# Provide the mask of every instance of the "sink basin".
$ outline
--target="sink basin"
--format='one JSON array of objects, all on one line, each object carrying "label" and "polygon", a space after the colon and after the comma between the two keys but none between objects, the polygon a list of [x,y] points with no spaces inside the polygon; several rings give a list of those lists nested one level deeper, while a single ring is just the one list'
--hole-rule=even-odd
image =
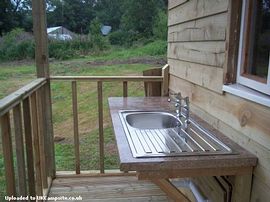
[{"label": "sink basin", "polygon": [[180,128],[180,123],[176,117],[170,112],[158,111],[148,111],[128,110],[123,111],[119,111],[119,115],[131,150],[134,157],[138,158],[141,157],[156,157],[179,156],[204,155],[217,155],[232,154],[232,150],[218,139],[212,134],[198,124],[192,119],[190,119],[190,126],[188,132]]},{"label": "sink basin", "polygon": [[129,114],[125,117],[128,124],[132,127],[139,129],[158,129],[175,128],[180,124],[176,117],[175,118],[172,114],[164,112],[134,112],[130,114]]}]

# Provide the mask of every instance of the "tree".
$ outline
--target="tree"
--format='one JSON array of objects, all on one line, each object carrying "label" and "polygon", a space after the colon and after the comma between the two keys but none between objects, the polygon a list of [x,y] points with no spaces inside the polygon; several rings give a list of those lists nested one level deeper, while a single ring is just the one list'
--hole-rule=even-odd
[{"label": "tree", "polygon": [[164,11],[160,9],[158,12],[157,16],[155,17],[153,29],[153,34],[156,39],[167,40],[167,31],[168,33],[167,24],[167,19],[168,21],[167,13]]},{"label": "tree", "polygon": [[99,0],[96,2],[95,9],[95,14],[100,20],[102,24],[112,26],[113,31],[114,30],[118,30],[120,26],[121,18],[123,14],[123,0]]},{"label": "tree", "polygon": [[77,33],[88,33],[88,30],[91,20],[95,18],[93,8],[95,1],[96,0],[63,0],[65,1],[59,0],[51,0],[51,10],[47,10],[48,16],[48,26],[59,26],[61,25]]},{"label": "tree", "polygon": [[147,37],[152,36],[152,32],[155,18],[157,16],[158,10],[159,8],[164,6],[164,4],[163,0],[146,0],[148,1],[142,0],[126,0],[124,3],[124,7],[125,11],[122,17],[121,22],[121,26],[123,30],[137,34],[142,35],[140,36]]},{"label": "tree", "polygon": [[12,12],[13,14],[13,7],[12,3],[8,0],[4,0],[0,1],[0,34],[2,37],[3,33],[10,31],[13,27]]},{"label": "tree", "polygon": [[90,27],[90,38],[93,45],[93,47],[96,51],[103,50],[107,47],[107,42],[103,36],[101,34],[101,24],[98,18],[96,18],[91,22]]}]

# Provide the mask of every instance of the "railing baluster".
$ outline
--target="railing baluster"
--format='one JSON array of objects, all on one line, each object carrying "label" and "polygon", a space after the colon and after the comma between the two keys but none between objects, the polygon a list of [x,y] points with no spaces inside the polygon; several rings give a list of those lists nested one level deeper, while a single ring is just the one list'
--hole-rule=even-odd
[{"label": "railing baluster", "polygon": [[162,83],[161,94],[163,96],[168,96],[169,90],[169,66],[167,63],[162,69],[162,75],[163,79]]},{"label": "railing baluster", "polygon": [[27,164],[28,182],[28,195],[32,196],[36,196],[35,183],[34,170],[34,166],[32,139],[31,123],[30,108],[30,103],[29,98],[26,98],[23,102],[23,109],[24,127],[25,137]]},{"label": "railing baluster", "polygon": [[127,81],[123,81],[123,97],[127,97],[128,95],[128,82]]},{"label": "railing baluster", "polygon": [[97,83],[98,97],[98,103],[99,121],[99,143],[100,163],[100,173],[104,173],[104,140],[103,123],[103,100],[102,85],[102,81],[98,81]]},{"label": "railing baluster", "polygon": [[44,125],[45,131],[44,129],[45,134],[44,138],[45,142],[46,154],[46,163],[47,167],[46,172],[47,176],[52,177],[50,178],[55,178],[55,160],[54,141],[53,123],[52,120],[52,108],[50,84],[50,80],[46,82],[48,83],[43,86],[42,87],[44,92],[42,96],[44,115]]},{"label": "railing baluster", "polygon": [[48,187],[47,171],[46,168],[47,168],[46,161],[46,154],[45,141],[44,117],[43,103],[42,100],[43,93],[43,89],[42,88],[37,91],[37,106],[38,118],[37,116],[38,124],[39,144],[40,146],[40,157],[41,173],[43,189],[49,188]]},{"label": "railing baluster", "polygon": [[18,177],[18,196],[26,196],[26,178],[25,165],[24,146],[23,136],[22,123],[22,119],[21,104],[18,104],[18,105],[14,107],[13,112],[15,134],[16,150],[17,161]]},{"label": "railing baluster", "polygon": [[11,136],[10,121],[10,116],[8,111],[7,113],[2,116],[1,116],[0,120],[1,124],[2,140],[2,144],[4,161],[5,169],[6,183],[6,187],[7,195],[10,196],[16,196],[16,192],[15,177],[13,161],[12,142]]},{"label": "railing baluster", "polygon": [[77,98],[77,85],[76,81],[72,81],[72,97],[73,115],[73,121],[74,135],[75,153],[75,160],[76,174],[80,174],[80,157],[79,140],[79,136],[78,119],[78,115]]},{"label": "railing baluster", "polygon": [[31,116],[32,124],[33,140],[35,159],[34,157],[35,164],[35,168],[36,190],[37,195],[41,196],[43,194],[42,185],[41,171],[40,158],[40,149],[39,144],[40,146],[39,139],[39,135],[37,111],[37,94],[35,91],[31,96],[30,98],[31,102]]}]

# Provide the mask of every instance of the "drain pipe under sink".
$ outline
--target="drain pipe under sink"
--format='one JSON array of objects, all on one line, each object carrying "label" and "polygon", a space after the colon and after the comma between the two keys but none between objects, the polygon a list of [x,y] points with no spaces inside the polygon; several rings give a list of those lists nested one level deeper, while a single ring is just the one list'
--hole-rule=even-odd
[{"label": "drain pipe under sink", "polygon": [[175,186],[179,188],[183,187],[184,188],[189,188],[190,190],[193,194],[197,201],[198,202],[211,202],[211,201],[205,198],[198,189],[196,185],[193,183],[191,179],[178,179],[176,180],[171,180],[171,183]]}]

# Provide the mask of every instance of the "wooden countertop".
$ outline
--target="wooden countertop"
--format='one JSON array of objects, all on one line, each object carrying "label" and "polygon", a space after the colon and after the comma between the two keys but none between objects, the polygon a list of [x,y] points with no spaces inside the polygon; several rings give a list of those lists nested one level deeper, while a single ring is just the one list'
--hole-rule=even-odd
[{"label": "wooden countertop", "polygon": [[[179,170],[185,172],[191,170],[198,172],[202,169],[197,175],[234,175],[243,174],[252,171],[253,167],[256,166],[257,160],[256,156],[247,151],[232,141],[227,137],[193,114],[190,114],[192,118],[211,132],[219,139],[233,150],[236,154],[222,155],[200,156],[163,157],[143,158],[134,158],[131,152],[118,112],[120,110],[169,110],[173,111],[172,104],[169,104],[166,97],[130,97],[126,98],[120,97],[111,97],[109,100],[109,104],[112,121],[117,144],[120,162],[120,170],[125,171],[136,171],[140,173],[152,171],[167,173],[165,172],[169,171],[172,173],[176,170],[179,176]],[[187,175],[182,177],[188,177]]]}]

